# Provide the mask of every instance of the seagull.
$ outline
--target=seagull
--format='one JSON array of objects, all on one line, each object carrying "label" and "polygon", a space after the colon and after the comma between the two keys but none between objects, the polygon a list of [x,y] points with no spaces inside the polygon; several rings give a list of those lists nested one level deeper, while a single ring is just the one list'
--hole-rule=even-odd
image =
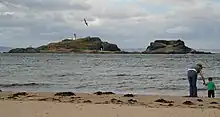
[{"label": "seagull", "polygon": [[85,18],[84,17],[84,21],[87,26],[88,26],[88,24]]}]

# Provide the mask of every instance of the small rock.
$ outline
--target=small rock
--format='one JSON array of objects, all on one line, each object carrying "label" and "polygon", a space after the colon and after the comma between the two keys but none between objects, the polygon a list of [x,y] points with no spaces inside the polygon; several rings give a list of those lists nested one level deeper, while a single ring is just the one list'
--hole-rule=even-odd
[{"label": "small rock", "polygon": [[102,103],[104,104],[110,104],[110,102],[109,101],[105,101],[105,102]]},{"label": "small rock", "polygon": [[85,100],[87,101],[83,101],[83,103],[92,103],[92,101],[90,100]]},{"label": "small rock", "polygon": [[54,98],[41,98],[43,99],[38,99],[38,101],[56,101],[61,102],[61,100]]},{"label": "small rock", "polygon": [[59,92],[54,95],[56,96],[74,96],[76,95],[72,92]]},{"label": "small rock", "polygon": [[173,101],[169,101],[162,99],[157,99],[159,100],[155,100],[155,102],[168,103],[175,103]]},{"label": "small rock", "polygon": [[114,104],[122,104],[124,102],[122,101],[114,98],[110,100],[112,101],[111,102]]},{"label": "small rock", "polygon": [[25,92],[19,92],[17,93],[16,93],[11,96],[12,98],[14,97],[25,96],[29,94]]},{"label": "small rock", "polygon": [[209,104],[220,104],[217,102],[212,102]]},{"label": "small rock", "polygon": [[129,101],[128,99],[128,103],[132,104],[137,103],[137,100],[130,99]]},{"label": "small rock", "polygon": [[185,105],[194,105],[194,103],[190,101],[186,101],[182,103]]},{"label": "small rock", "polygon": [[217,108],[219,107],[213,106],[208,106],[208,108]]},{"label": "small rock", "polygon": [[99,92],[95,92],[94,94],[99,95],[107,95],[114,94],[116,93],[110,92],[103,92],[97,91]]},{"label": "small rock", "polygon": [[3,91],[1,90],[0,90],[1,93]]},{"label": "small rock", "polygon": [[134,95],[132,94],[126,94],[122,97],[134,97]]},{"label": "small rock", "polygon": [[167,105],[169,106],[174,106],[174,105],[170,103],[170,104]]},{"label": "small rock", "polygon": [[201,99],[197,99],[198,102],[203,102],[203,100]]},{"label": "small rock", "polygon": [[174,105],[170,103],[168,104],[160,104],[160,106],[174,106]]},{"label": "small rock", "polygon": [[203,104],[199,104],[198,106],[205,106]]}]

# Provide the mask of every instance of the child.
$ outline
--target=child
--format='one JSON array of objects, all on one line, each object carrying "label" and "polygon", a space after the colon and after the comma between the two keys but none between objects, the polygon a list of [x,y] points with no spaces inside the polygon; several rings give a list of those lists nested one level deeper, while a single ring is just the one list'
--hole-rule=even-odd
[{"label": "child", "polygon": [[208,97],[211,98],[211,97],[214,98],[215,96],[215,90],[216,88],[214,82],[212,82],[212,78],[210,76],[208,79],[209,82],[207,83],[208,91]]}]

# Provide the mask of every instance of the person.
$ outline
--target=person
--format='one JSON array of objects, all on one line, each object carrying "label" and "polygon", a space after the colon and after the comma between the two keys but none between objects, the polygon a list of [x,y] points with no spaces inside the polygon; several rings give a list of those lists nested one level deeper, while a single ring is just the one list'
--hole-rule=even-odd
[{"label": "person", "polygon": [[216,88],[214,82],[213,82],[211,77],[209,77],[208,80],[209,82],[206,84],[208,88],[208,97],[211,98],[211,97],[214,98],[215,96],[215,90]]},{"label": "person", "polygon": [[204,86],[205,84],[205,82],[202,72],[203,67],[202,64],[197,64],[188,69],[187,73],[189,84],[189,97],[197,97],[197,80],[198,74],[200,75],[203,81]]}]

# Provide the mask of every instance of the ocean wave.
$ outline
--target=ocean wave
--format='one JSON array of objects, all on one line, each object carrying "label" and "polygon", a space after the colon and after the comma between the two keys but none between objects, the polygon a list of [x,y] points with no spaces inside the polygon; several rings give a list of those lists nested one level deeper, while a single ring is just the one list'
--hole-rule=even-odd
[{"label": "ocean wave", "polygon": [[38,86],[36,87],[44,86],[48,86],[53,84],[38,83],[26,83],[22,84],[18,83],[13,83],[15,84],[0,84],[0,87],[5,87],[3,88],[12,87],[35,87]]}]

